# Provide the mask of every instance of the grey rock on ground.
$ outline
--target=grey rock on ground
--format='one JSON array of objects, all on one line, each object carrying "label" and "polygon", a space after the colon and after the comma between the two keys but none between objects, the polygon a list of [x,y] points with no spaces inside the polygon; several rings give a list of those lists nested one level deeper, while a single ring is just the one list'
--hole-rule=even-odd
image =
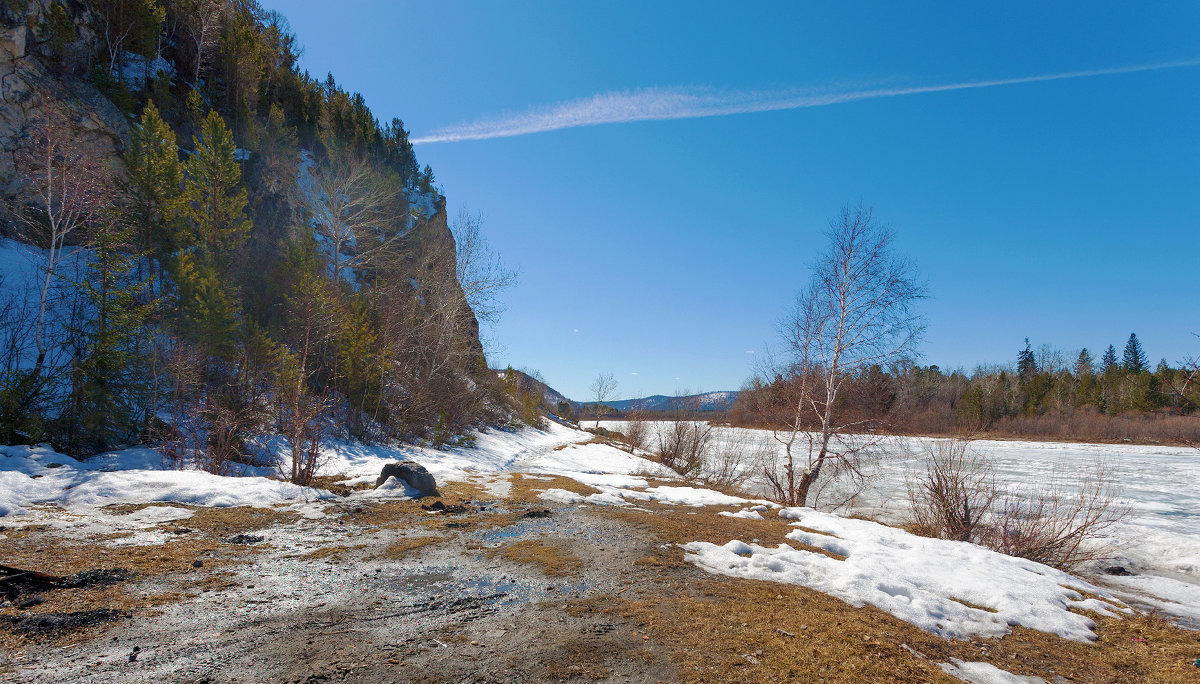
[{"label": "grey rock on ground", "polygon": [[381,474],[377,479],[376,487],[380,486],[391,477],[395,477],[417,491],[420,496],[438,496],[438,492],[435,478],[430,472],[417,462],[410,460],[406,460],[387,464],[383,468]]}]

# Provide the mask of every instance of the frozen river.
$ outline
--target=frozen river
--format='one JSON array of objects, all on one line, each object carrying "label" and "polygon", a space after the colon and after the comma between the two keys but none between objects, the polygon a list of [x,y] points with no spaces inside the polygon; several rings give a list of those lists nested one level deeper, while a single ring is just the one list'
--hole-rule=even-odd
[{"label": "frozen river", "polygon": [[[1058,480],[1069,485],[1094,471],[1098,460],[1113,470],[1120,487],[1120,495],[1129,508],[1128,517],[1106,532],[1112,554],[1129,560],[1137,574],[1130,576],[1105,576],[1102,581],[1122,597],[1187,618],[1193,626],[1200,626],[1200,450],[1182,447],[984,440],[975,441],[974,449],[989,456],[998,484],[1002,486],[1036,486]],[[882,448],[883,455],[869,488],[855,500],[854,511],[893,521],[902,521],[908,509],[906,475],[923,467],[922,455],[929,438],[890,438]],[[716,439],[723,442],[737,441],[784,453],[770,431],[735,428],[715,428]],[[623,422],[602,423],[610,429],[622,430]],[[656,435],[653,423],[650,432],[651,448]]]}]

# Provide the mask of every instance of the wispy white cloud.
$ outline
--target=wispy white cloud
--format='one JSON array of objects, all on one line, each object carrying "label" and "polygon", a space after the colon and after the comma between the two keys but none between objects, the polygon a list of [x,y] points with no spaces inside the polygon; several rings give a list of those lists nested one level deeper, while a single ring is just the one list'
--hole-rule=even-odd
[{"label": "wispy white cloud", "polygon": [[919,86],[850,90],[809,91],[787,90],[739,92],[723,92],[705,88],[649,88],[630,91],[601,93],[588,97],[535,108],[525,113],[501,116],[445,127],[412,139],[413,144],[467,141],[517,136],[569,128],[615,123],[709,117],[748,113],[809,108],[863,100],[1081,78],[1188,67],[1200,65],[1200,58],[1179,61],[1008,78],[948,83]]}]

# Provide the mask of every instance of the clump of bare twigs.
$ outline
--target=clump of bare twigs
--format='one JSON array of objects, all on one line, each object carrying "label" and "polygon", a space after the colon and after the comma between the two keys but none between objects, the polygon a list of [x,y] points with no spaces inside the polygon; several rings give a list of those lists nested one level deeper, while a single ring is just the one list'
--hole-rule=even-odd
[{"label": "clump of bare twigs", "polygon": [[958,440],[939,440],[925,446],[925,468],[923,472],[911,473],[906,477],[912,522],[921,533],[940,538],[961,541],[980,541],[998,495],[993,469],[987,459],[973,449],[970,442]]},{"label": "clump of bare twigs", "polygon": [[990,457],[964,440],[939,440],[925,446],[924,469],[909,474],[908,485],[911,521],[918,532],[945,539],[978,543],[1005,554],[1029,559],[1062,569],[1071,569],[1103,557],[1106,551],[1099,542],[1104,532],[1126,516],[1129,508],[1121,501],[1117,473],[1110,463],[1099,462],[1072,484],[1060,476],[1049,482],[1018,486],[1006,490],[997,485]]},{"label": "clump of bare twigs", "polygon": [[773,451],[772,445],[757,439],[752,431],[738,430],[721,430],[716,436],[704,457],[700,479],[709,487],[741,489],[751,477],[761,470],[762,465]]}]

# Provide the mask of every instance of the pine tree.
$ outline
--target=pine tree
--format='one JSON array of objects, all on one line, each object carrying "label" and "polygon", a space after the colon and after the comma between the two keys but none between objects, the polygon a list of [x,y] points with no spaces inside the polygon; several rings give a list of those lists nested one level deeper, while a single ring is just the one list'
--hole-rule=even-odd
[{"label": "pine tree", "polygon": [[134,127],[126,156],[136,230],[136,250],[141,253],[150,253],[162,260],[180,246],[180,223],[186,209],[183,180],[183,165],[179,157],[175,134],[161,117],[155,103],[151,102],[146,105],[138,126]]},{"label": "pine tree", "polygon": [[1094,371],[1093,362],[1093,358],[1086,347],[1080,351],[1075,364],[1075,374],[1077,378],[1081,378],[1092,375]]},{"label": "pine tree", "polygon": [[84,356],[77,361],[74,409],[77,433],[72,440],[76,446],[90,453],[134,443],[143,422],[142,412],[146,404],[146,359],[144,327],[151,312],[150,305],[141,302],[141,295],[147,285],[135,277],[137,257],[132,251],[130,231],[113,220],[105,220],[94,228],[85,278],[77,286],[89,303],[91,315],[82,333],[87,345]]},{"label": "pine tree", "polygon": [[228,357],[233,348],[235,334],[238,327],[238,308],[234,300],[227,292],[222,279],[208,261],[195,258],[191,253],[183,252],[172,263],[171,276],[178,293],[178,303],[176,313],[176,331],[185,339],[199,346],[202,353],[208,357]]},{"label": "pine tree", "polygon": [[1118,361],[1114,345],[1110,344],[1102,357],[1101,364],[1102,371],[1106,373],[1110,372],[1118,367]]},{"label": "pine tree", "polygon": [[1028,382],[1033,379],[1037,372],[1037,366],[1035,357],[1032,351],[1029,339],[1025,337],[1025,347],[1018,354],[1017,372],[1023,382]]},{"label": "pine tree", "polygon": [[1147,368],[1148,360],[1135,334],[1131,333],[1130,337],[1124,349],[1123,360],[1123,367],[1126,372],[1135,374],[1144,372]]},{"label": "pine tree", "polygon": [[186,194],[189,204],[187,213],[192,225],[195,241],[200,247],[204,257],[224,261],[232,250],[243,242],[249,233],[250,225],[245,212],[248,200],[247,190],[241,185],[241,170],[235,158],[236,148],[232,134],[219,114],[211,110],[202,123],[200,136],[193,138],[195,150],[187,162]]}]

